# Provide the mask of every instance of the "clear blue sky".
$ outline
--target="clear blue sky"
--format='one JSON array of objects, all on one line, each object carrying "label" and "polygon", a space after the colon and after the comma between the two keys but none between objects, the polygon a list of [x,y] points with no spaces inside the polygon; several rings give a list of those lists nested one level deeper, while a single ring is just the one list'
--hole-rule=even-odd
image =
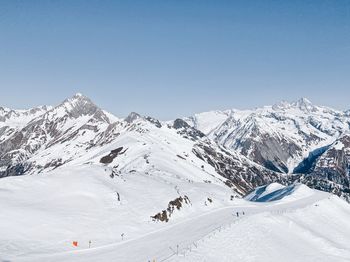
[{"label": "clear blue sky", "polygon": [[133,111],[164,119],[168,119],[214,109],[249,108],[274,103],[283,99],[292,100],[305,96],[315,103],[346,109],[350,107],[350,1],[343,0],[315,1],[249,1],[164,0],[154,1],[78,1],[29,1],[1,0],[0,8],[0,105],[16,108],[26,108],[41,104],[56,104],[77,92],[87,95],[100,106],[118,116],[124,116]]}]

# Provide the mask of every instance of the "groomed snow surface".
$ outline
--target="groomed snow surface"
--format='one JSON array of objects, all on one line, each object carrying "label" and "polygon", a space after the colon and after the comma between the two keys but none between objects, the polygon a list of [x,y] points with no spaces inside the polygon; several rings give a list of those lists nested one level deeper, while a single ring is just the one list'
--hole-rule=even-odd
[{"label": "groomed snow surface", "polygon": [[[303,185],[294,185],[287,187],[275,184],[259,188],[245,199],[228,200],[230,192],[220,185],[186,181],[167,175],[150,175],[132,172],[128,175],[111,179],[109,170],[97,165],[87,164],[86,167],[74,166],[64,168],[40,175],[4,178],[0,180],[0,261],[173,261],[350,261],[350,205],[335,196],[310,189]],[[191,199],[192,203],[175,212],[168,223],[151,221],[150,216],[164,209],[167,202],[177,196],[173,192],[174,183]],[[203,201],[208,195],[214,200],[212,204]],[[78,241],[78,247],[72,246],[72,241]],[[117,201],[117,191],[122,199]],[[91,248],[87,247],[91,239]],[[121,233],[125,234],[122,241]]]},{"label": "groomed snow surface", "polygon": [[204,239],[195,243],[191,248],[191,253],[189,249],[175,257],[170,261],[225,261],[229,262],[234,261],[249,261],[253,262],[260,261],[288,261],[292,262],[299,261],[322,261],[326,262],[335,261],[350,261],[350,224],[349,220],[350,212],[349,205],[343,201],[336,197],[332,197],[315,202],[314,204],[296,208],[288,208],[277,211],[267,211],[241,218],[238,222],[228,227],[224,227],[221,232],[217,231]]}]

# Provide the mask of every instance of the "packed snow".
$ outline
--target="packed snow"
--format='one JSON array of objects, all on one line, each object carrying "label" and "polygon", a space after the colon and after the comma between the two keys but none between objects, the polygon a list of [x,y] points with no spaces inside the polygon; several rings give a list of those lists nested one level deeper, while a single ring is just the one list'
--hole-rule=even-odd
[{"label": "packed snow", "polygon": [[350,224],[349,220],[350,212],[349,204],[334,196],[330,196],[303,207],[282,209],[278,211],[267,211],[249,216],[245,216],[235,223],[211,234],[185,250],[171,260],[180,262],[189,261],[193,262],[200,261],[218,261],[229,262],[233,261],[252,262],[277,262],[281,261],[300,262],[316,261],[331,262],[343,262],[350,261]]},{"label": "packed snow", "polygon": [[[191,183],[183,178],[164,173],[153,175],[136,172],[131,172],[111,178],[110,170],[95,164],[87,164],[83,166],[71,166],[67,168],[59,168],[45,174],[0,179],[0,233],[0,258],[4,261],[173,261],[265,261],[313,261],[347,261],[350,257],[350,223],[348,218],[350,214],[349,204],[330,194],[310,189],[303,185],[298,184],[287,187],[277,184],[267,185],[263,191],[257,189],[250,195],[250,199],[256,199],[253,195],[260,196],[279,195],[278,199],[266,198],[267,202],[228,198],[232,192],[220,185],[203,183],[195,180]],[[181,195],[187,195],[192,202],[175,211],[168,223],[153,221],[150,217],[165,207],[169,201],[179,196],[178,189]],[[73,241],[77,241],[78,246],[72,246]]]}]

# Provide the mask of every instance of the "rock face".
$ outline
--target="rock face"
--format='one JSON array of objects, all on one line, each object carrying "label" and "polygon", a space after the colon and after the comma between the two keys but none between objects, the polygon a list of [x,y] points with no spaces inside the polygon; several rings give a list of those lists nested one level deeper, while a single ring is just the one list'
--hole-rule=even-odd
[{"label": "rock face", "polygon": [[180,119],[176,119],[173,124],[173,128],[174,128],[179,131],[177,132],[182,135],[186,138],[189,138],[195,141],[196,140],[205,136],[205,134],[198,130],[188,125],[184,120]]},{"label": "rock face", "polygon": [[305,175],[300,178],[300,181],[317,189],[324,191],[330,192],[343,197],[350,201],[350,135],[347,134],[342,136],[333,143],[324,153],[319,156],[315,162],[315,165],[310,172],[311,173]]},{"label": "rock face", "polygon": [[253,162],[239,154],[225,150],[213,144],[200,142],[196,144],[193,149],[193,151],[197,157],[208,163],[215,168],[216,172],[226,178],[226,185],[232,188],[241,195],[245,195],[258,186],[278,181],[283,184],[287,184],[287,178],[281,174],[265,168]]},{"label": "rock face", "polygon": [[153,216],[151,216],[152,220],[155,221],[168,222],[175,210],[180,210],[183,206],[185,204],[189,205],[191,203],[188,197],[185,195],[186,196],[181,196],[169,202],[168,205],[167,209],[160,212]]},{"label": "rock face", "polygon": [[124,150],[123,149],[123,147],[119,147],[119,148],[112,150],[109,154],[105,156],[100,159],[100,163],[107,164],[112,163],[113,161],[118,155],[124,153],[120,151]]},{"label": "rock face", "polygon": [[[313,187],[341,195],[348,195],[347,161],[346,150],[336,150],[333,146],[338,140],[346,140],[344,134],[349,133],[350,122],[349,111],[338,111],[325,107],[313,105],[309,100],[303,98],[295,102],[289,103],[285,101],[275,105],[251,110],[238,110],[216,111],[203,113],[183,119],[191,126],[198,128],[210,138],[226,149],[240,153],[249,159],[271,171],[288,174],[288,181],[299,180]],[[348,144],[344,141],[344,145]]]}]

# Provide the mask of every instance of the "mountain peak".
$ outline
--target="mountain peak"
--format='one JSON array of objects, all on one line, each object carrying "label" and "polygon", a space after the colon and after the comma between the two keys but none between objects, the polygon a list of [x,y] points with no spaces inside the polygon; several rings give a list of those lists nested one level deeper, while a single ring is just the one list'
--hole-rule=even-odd
[{"label": "mountain peak", "polygon": [[306,98],[303,97],[299,99],[298,100],[291,103],[290,103],[287,101],[283,100],[276,104],[272,106],[273,109],[278,110],[282,110],[292,108],[290,107],[298,108],[301,110],[306,111],[310,111],[314,109],[314,106],[310,100]]},{"label": "mountain peak", "polygon": [[312,102],[308,99],[304,97],[301,98],[296,102],[300,104],[305,104],[312,105]]},{"label": "mountain peak", "polygon": [[61,113],[67,114],[73,118],[77,118],[84,115],[92,115],[99,109],[89,98],[85,96],[80,93],[77,93],[72,97],[65,100],[58,106],[54,109],[61,111],[63,112]]},{"label": "mountain peak", "polygon": [[283,100],[278,103],[272,106],[272,107],[274,110],[287,109],[291,107],[291,104],[287,101]]},{"label": "mountain peak", "polygon": [[316,108],[315,107],[309,99],[303,97],[296,101],[292,103],[293,106],[298,108],[303,111],[312,111]]},{"label": "mountain peak", "polygon": [[135,112],[131,112],[125,119],[126,122],[130,124],[131,123],[132,123],[136,120],[142,117],[141,116],[141,115]]},{"label": "mountain peak", "polygon": [[77,93],[75,94],[70,98],[67,99],[69,100],[89,100],[91,102],[90,98],[89,98],[81,93]]},{"label": "mountain peak", "polygon": [[83,94],[78,92],[78,93],[75,94],[74,97],[83,97],[84,95]]}]

